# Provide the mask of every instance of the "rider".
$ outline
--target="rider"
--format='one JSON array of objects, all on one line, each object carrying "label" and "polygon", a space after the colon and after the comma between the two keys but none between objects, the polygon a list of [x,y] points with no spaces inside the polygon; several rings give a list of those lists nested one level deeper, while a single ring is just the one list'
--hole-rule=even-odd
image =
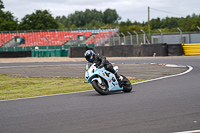
[{"label": "rider", "polygon": [[97,68],[101,68],[103,67],[107,70],[114,74],[116,77],[118,81],[118,82],[123,80],[123,77],[118,74],[113,68],[112,64],[106,59],[106,57],[98,53],[96,55],[93,50],[87,50],[84,55],[87,61],[91,63],[97,63],[95,64],[99,67]]}]

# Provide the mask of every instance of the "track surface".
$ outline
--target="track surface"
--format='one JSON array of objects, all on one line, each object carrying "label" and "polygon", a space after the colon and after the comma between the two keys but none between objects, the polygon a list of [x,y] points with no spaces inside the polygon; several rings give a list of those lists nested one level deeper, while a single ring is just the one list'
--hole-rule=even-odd
[{"label": "track surface", "polygon": [[[83,132],[87,133],[100,132],[109,133],[113,132],[118,133],[126,132],[137,133],[166,133],[191,130],[200,130],[200,87],[199,83],[200,75],[200,56],[191,56],[189,57],[167,58],[145,58],[141,60],[123,60],[124,63],[149,63],[153,62],[174,64],[189,65],[194,68],[190,73],[180,76],[150,82],[136,85],[133,86],[134,90],[130,93],[123,93],[119,92],[106,96],[102,96],[93,91],[78,93],[55,96],[7,101],[0,101],[0,132],[5,133],[53,133],[72,133]],[[114,63],[118,63],[123,62],[115,60]],[[82,62],[78,62],[80,65]]]},{"label": "track surface", "polygon": [[[47,66],[41,64],[36,66],[35,64],[29,62],[29,66],[17,66],[22,64],[17,63],[12,63],[13,66],[2,66],[7,64],[3,64],[0,68],[0,74],[6,74],[18,76],[16,74],[27,77],[53,77],[57,76],[62,77],[84,77],[85,71],[85,66],[86,62],[83,63],[85,64],[68,64],[71,62],[66,62],[66,64],[60,64],[56,65],[55,63],[51,65],[47,65]],[[128,64],[114,64],[114,65],[119,67],[119,74],[125,75],[128,77],[133,77],[141,79],[151,79],[160,77],[164,76],[177,74],[185,71],[189,68],[185,67],[170,67],[154,64],[134,64],[131,62]]]}]

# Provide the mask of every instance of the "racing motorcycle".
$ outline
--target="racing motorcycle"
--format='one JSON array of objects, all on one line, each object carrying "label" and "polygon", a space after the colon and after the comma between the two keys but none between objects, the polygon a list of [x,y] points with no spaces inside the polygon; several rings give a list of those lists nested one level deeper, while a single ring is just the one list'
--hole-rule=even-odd
[{"label": "racing motorcycle", "polygon": [[[114,74],[108,71],[103,67],[104,68],[98,68],[95,63],[91,65],[87,64],[86,67],[85,78],[93,87],[98,93],[102,95],[106,95],[110,92],[121,91],[126,92],[130,92],[132,90],[132,86],[130,82],[125,76],[121,75],[124,78],[122,79],[124,80],[120,81],[120,85],[116,78]],[[115,66],[114,69],[117,73],[118,69],[118,66]]]}]

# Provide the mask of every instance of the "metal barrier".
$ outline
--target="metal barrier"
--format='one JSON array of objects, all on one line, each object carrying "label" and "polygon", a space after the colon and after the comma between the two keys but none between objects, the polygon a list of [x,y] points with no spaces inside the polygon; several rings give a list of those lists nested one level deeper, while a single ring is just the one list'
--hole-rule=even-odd
[{"label": "metal barrier", "polygon": [[200,44],[182,44],[182,45],[185,55],[200,55]]}]

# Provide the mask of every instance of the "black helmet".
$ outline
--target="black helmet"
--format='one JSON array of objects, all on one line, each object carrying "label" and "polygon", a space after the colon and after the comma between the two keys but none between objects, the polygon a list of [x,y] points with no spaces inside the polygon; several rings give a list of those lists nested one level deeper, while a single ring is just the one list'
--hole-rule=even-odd
[{"label": "black helmet", "polygon": [[93,50],[87,50],[84,55],[87,61],[92,62],[94,59],[95,54]]}]

